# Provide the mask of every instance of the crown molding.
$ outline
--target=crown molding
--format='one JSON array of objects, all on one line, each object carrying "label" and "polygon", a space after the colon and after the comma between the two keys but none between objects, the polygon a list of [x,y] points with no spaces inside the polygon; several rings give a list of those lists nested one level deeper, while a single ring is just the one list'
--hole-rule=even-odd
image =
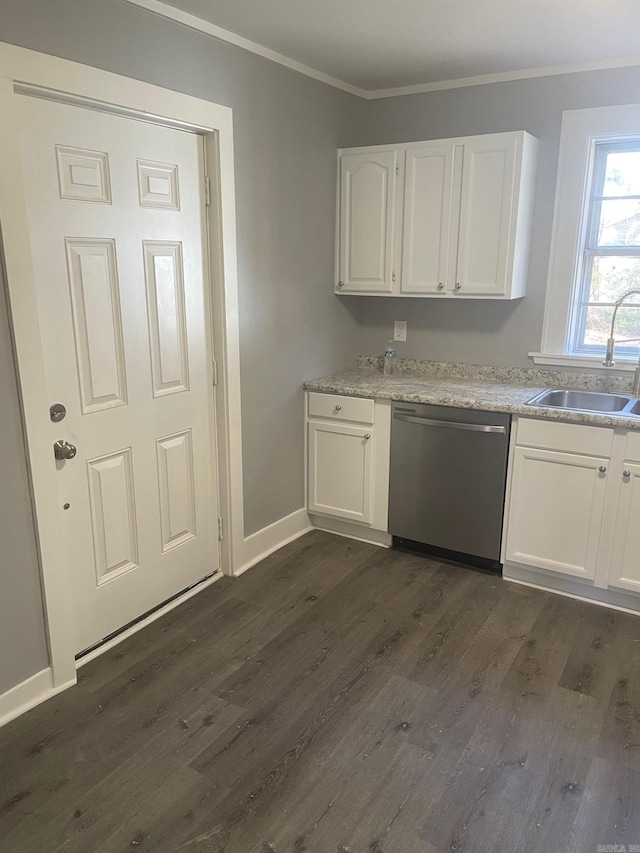
[{"label": "crown molding", "polygon": [[467,77],[429,83],[375,90],[366,90],[365,95],[366,99],[377,99],[425,93],[449,89],[470,87],[475,86],[568,74],[628,67],[640,66],[640,54],[632,56],[586,62],[532,68]]},{"label": "crown molding", "polygon": [[333,87],[362,98],[367,98],[368,93],[364,90],[319,71],[207,21],[199,17],[183,11],[159,0],[124,0],[129,3],[220,40],[237,46]]},{"label": "crown molding", "polygon": [[183,11],[160,0],[124,0],[131,4],[183,25],[254,53],[321,82],[366,100],[372,100],[418,94],[497,83],[584,72],[640,66],[640,54],[625,57],[507,71],[427,83],[373,90],[366,90],[333,77],[209,22],[199,17]]}]

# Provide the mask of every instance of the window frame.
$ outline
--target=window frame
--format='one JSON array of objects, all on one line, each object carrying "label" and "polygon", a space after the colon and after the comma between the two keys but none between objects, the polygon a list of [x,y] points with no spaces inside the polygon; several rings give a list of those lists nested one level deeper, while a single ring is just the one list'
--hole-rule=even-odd
[{"label": "window frame", "polygon": [[[591,222],[591,205],[595,158],[598,144],[640,140],[640,103],[610,107],[567,111],[563,113],[549,266],[541,347],[540,353],[529,353],[536,363],[569,366],[602,366],[602,355],[599,350],[584,348],[575,351],[577,312],[573,309],[583,289],[586,238]],[[616,350],[617,366],[621,369],[633,369],[637,360],[637,351],[619,346]]]}]

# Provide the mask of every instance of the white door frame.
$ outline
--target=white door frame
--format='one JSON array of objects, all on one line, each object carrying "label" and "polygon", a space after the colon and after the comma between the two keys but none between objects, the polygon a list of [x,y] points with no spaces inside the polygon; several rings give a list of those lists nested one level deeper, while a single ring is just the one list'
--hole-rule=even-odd
[{"label": "white door frame", "polygon": [[50,656],[52,693],[76,682],[76,668],[71,638],[68,578],[59,525],[59,512],[48,417],[49,402],[42,345],[34,330],[38,315],[22,178],[16,105],[17,91],[28,91],[55,100],[198,132],[204,137],[206,162],[212,190],[208,221],[214,352],[218,370],[218,384],[215,389],[220,507],[226,530],[222,545],[222,572],[231,575],[241,558],[244,539],[243,508],[239,347],[232,109],[125,77],[0,42],[0,213],[5,269],[27,440],[27,448],[39,548]]}]

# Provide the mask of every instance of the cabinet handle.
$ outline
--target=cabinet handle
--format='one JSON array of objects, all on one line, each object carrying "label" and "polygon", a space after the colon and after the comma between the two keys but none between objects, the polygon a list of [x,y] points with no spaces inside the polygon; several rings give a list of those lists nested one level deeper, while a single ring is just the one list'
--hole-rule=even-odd
[{"label": "cabinet handle", "polygon": [[371,437],[371,435],[369,434],[364,434],[364,436],[363,436],[365,440],[369,440]]},{"label": "cabinet handle", "polygon": [[462,286],[460,282],[456,282],[455,285],[455,290],[460,290]]},{"label": "cabinet handle", "polygon": [[439,290],[443,290],[444,286],[443,282],[439,282],[437,286],[438,291]]},{"label": "cabinet handle", "polygon": [[598,469],[600,473],[606,473],[607,470],[606,466],[602,465],[600,465]]},{"label": "cabinet handle", "polygon": [[631,473],[630,471],[625,469],[623,472],[623,477],[625,478],[629,478],[631,477]]},{"label": "cabinet handle", "polygon": [[334,410],[337,411],[341,411],[342,407],[340,404],[337,404]]},{"label": "cabinet handle", "polygon": [[341,280],[339,281],[338,282],[338,288],[342,288],[344,286],[344,282],[345,281]]}]

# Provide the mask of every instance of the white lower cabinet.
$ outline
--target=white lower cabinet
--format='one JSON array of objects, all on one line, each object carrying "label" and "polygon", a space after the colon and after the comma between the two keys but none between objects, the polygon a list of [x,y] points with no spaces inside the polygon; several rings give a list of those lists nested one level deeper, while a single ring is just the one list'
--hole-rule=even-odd
[{"label": "white lower cabinet", "polygon": [[512,458],[512,480],[506,550],[506,559],[531,566],[593,580],[595,575],[605,499],[608,459],[542,449],[516,446]]},{"label": "white lower cabinet", "polygon": [[640,464],[625,461],[619,487],[609,578],[610,585],[617,588],[640,593]]},{"label": "white lower cabinet", "polygon": [[307,398],[307,494],[308,510],[311,515],[334,518],[386,533],[388,523],[388,494],[390,439],[390,401],[377,401],[308,391]]},{"label": "white lower cabinet", "polygon": [[640,599],[627,593],[640,593],[640,432],[521,418],[517,418],[512,433],[511,459],[505,516],[504,549],[505,577],[531,581],[536,570],[540,570],[540,583],[547,584],[544,578],[557,577],[563,591],[581,593],[580,583],[573,590],[570,583],[579,579],[592,588],[587,594],[591,599],[640,610]]},{"label": "white lower cabinet", "polygon": [[374,440],[373,427],[363,428],[342,424],[308,421],[308,434],[309,463],[308,472],[308,512],[339,516],[346,519],[370,523],[373,503],[371,492],[372,488],[373,446]]}]

